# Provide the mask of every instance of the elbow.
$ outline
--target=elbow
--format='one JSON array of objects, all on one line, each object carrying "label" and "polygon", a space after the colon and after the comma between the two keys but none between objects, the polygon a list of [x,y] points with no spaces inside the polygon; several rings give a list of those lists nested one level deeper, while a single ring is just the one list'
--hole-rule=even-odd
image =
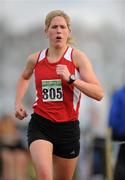
[{"label": "elbow", "polygon": [[103,96],[99,96],[95,99],[98,101],[101,101],[103,98]]},{"label": "elbow", "polygon": [[101,101],[103,99],[104,95],[104,94],[103,90],[101,90],[96,97],[97,102],[98,101]]}]

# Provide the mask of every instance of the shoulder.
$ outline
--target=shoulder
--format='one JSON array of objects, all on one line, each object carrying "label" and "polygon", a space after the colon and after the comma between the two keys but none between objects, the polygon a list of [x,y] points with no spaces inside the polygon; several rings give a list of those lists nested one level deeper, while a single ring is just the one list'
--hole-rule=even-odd
[{"label": "shoulder", "polygon": [[32,54],[30,54],[27,58],[27,63],[30,64],[34,64],[34,66],[39,56],[40,52],[39,50],[38,52],[36,52]]},{"label": "shoulder", "polygon": [[81,50],[74,48],[73,49],[73,55],[74,57],[78,57],[84,55],[84,54]]},{"label": "shoulder", "polygon": [[78,49],[74,48],[73,51],[72,55],[74,64],[77,66],[75,67],[78,67],[82,65],[88,64],[89,63],[89,59],[88,58],[84,52]]},{"label": "shoulder", "polygon": [[34,68],[35,66],[39,57],[42,50],[31,54],[27,57],[27,63],[26,61],[27,68],[35,69]]}]

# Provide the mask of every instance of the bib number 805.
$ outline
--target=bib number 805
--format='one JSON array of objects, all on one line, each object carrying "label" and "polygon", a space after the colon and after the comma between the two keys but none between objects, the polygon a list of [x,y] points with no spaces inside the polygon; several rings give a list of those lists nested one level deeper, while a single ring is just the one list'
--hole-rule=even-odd
[{"label": "bib number 805", "polygon": [[46,101],[62,101],[63,100],[63,96],[61,87],[57,87],[59,88],[43,88],[42,92],[43,98],[44,103]]}]

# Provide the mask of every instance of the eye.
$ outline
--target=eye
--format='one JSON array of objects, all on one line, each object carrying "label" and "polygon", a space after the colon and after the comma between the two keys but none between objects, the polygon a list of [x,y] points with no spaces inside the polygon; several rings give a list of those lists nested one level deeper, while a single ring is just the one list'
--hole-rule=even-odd
[{"label": "eye", "polygon": [[63,29],[65,29],[67,27],[64,25],[59,26]]},{"label": "eye", "polygon": [[54,25],[50,28],[55,29],[59,26],[55,25]]}]

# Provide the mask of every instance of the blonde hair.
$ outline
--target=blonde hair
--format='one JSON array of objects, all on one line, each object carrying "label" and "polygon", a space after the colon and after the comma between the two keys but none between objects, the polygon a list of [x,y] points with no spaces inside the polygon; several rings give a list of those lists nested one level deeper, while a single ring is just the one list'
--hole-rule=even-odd
[{"label": "blonde hair", "polygon": [[[57,16],[60,16],[64,18],[67,24],[69,30],[71,30],[71,22],[70,18],[64,11],[60,10],[54,10],[50,12],[49,12],[46,17],[45,22],[45,29],[47,30],[49,27],[53,18]],[[72,44],[74,43],[74,41],[73,37],[68,37],[67,42],[67,43]]]}]

